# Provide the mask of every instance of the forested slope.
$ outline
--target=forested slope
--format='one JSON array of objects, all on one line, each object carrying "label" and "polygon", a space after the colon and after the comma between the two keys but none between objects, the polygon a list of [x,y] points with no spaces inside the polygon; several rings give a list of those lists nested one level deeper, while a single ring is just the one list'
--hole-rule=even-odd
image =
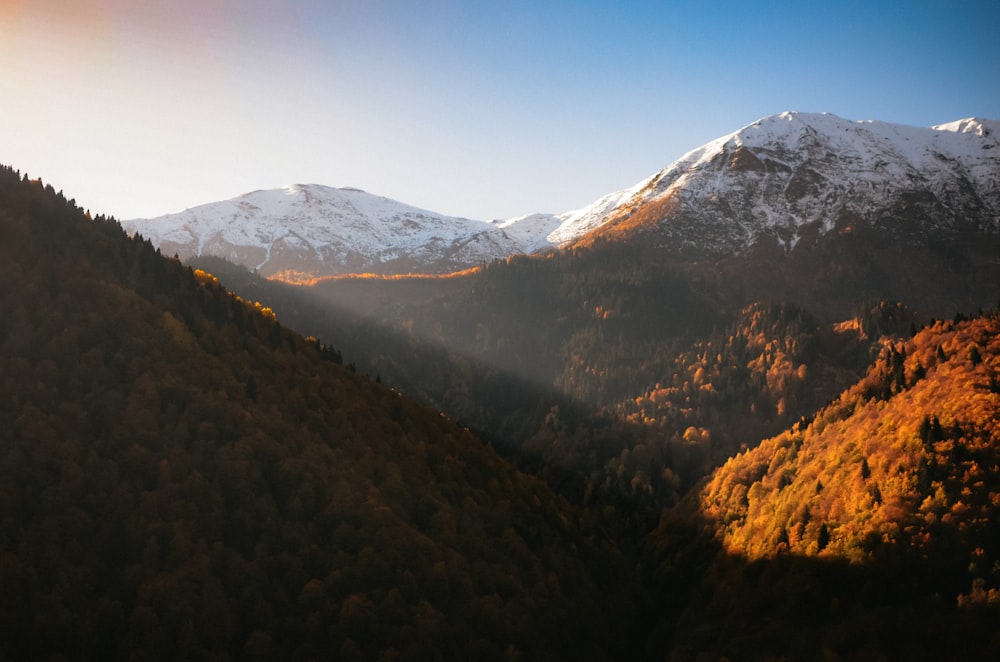
[{"label": "forested slope", "polygon": [[814,411],[861,376],[878,330],[906,331],[913,316],[905,307],[875,303],[855,306],[856,324],[839,330],[807,309],[775,301],[741,302],[740,296],[716,292],[696,280],[669,254],[622,245],[605,244],[542,257],[523,257],[491,264],[474,272],[447,279],[363,278],[329,280],[304,289],[269,283],[212,263],[235,288],[261,296],[295,327],[332,341],[361,369],[471,426],[524,466],[543,473],[580,499],[627,500],[620,507],[632,510],[638,502],[655,513],[740,448],[775,433]]},{"label": "forested slope", "polygon": [[[960,546],[973,556],[965,560],[979,570],[974,579],[986,580],[995,563],[1000,570],[1000,537],[997,530],[1000,500],[1000,317],[996,315],[965,322],[938,322],[906,342],[888,342],[867,376],[807,424],[763,442],[760,446],[729,461],[706,486],[701,497],[705,512],[722,526],[726,548],[754,558],[772,555],[785,548],[790,553],[843,557],[859,562],[904,546],[932,556],[935,548]],[[1000,575],[992,579],[1000,589]]]},{"label": "forested slope", "polygon": [[339,365],[337,352],[282,328],[269,309],[230,296],[212,277],[160,256],[147,241],[127,238],[114,220],[91,219],[50,187],[4,167],[0,179],[0,455],[0,659],[489,659],[618,656],[631,619],[629,574],[612,545],[582,527],[578,515],[539,480],[521,475],[460,426]]},{"label": "forested slope", "polygon": [[994,313],[969,320],[937,322],[904,342],[889,339],[864,378],[813,417],[731,459],[661,521],[649,544],[666,592],[691,596],[671,627],[675,654],[703,652],[737,657],[765,655],[814,656],[821,647],[829,658],[994,659],[1000,650],[996,627],[1000,604],[1000,316]]}]

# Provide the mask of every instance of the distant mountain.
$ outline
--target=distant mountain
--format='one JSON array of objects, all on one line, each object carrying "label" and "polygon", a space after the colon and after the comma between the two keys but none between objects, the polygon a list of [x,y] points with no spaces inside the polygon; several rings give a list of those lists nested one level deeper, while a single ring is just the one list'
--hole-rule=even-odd
[{"label": "distant mountain", "polygon": [[351,188],[334,188],[317,185],[296,185],[274,190],[256,191],[227,201],[212,203],[154,219],[126,221],[122,226],[149,238],[166,254],[176,254],[183,259],[206,255],[220,256],[269,276],[283,275],[291,279],[349,272],[407,273],[442,272],[458,270],[501,256],[522,251],[524,246],[501,229],[485,222],[441,215]]},{"label": "distant mountain", "polygon": [[624,238],[635,235],[684,252],[734,254],[767,237],[789,251],[805,238],[821,236],[837,228],[844,232],[855,223],[889,224],[899,236],[972,228],[995,233],[1000,229],[1000,121],[971,118],[923,129],[872,121],[854,122],[831,115],[787,112],[762,119],[685,154],[663,170],[629,188],[609,194],[582,209],[558,214],[537,214],[489,222],[447,216],[351,188],[299,185],[252,193],[155,218],[123,221],[124,228],[149,238],[165,253],[187,259],[206,255],[222,257],[269,276],[279,275],[289,280],[347,273],[448,273],[517,254],[530,254],[600,237]]},{"label": "distant mountain", "polygon": [[511,255],[538,252],[578,236],[579,219],[572,213],[559,216],[539,214],[491,222],[442,215],[352,188],[337,188],[312,184],[257,191],[226,201],[211,203],[157,218],[123,221],[126,231],[147,237],[166,255],[176,254],[183,260],[206,256],[220,257],[257,271],[266,277],[277,276],[291,281],[344,273],[450,273]]},{"label": "distant mountain", "polygon": [[580,216],[599,216],[592,224],[597,230],[583,241],[599,236],[621,238],[635,236],[681,252],[720,254],[739,253],[764,238],[790,251],[803,240],[836,232],[849,232],[859,223],[887,229],[897,237],[923,237],[928,233],[966,230],[1000,233],[1000,121],[967,119],[925,129],[872,121],[854,122],[831,115],[787,112],[759,120],[731,134],[719,138],[688,153],[651,178],[599,202]]}]

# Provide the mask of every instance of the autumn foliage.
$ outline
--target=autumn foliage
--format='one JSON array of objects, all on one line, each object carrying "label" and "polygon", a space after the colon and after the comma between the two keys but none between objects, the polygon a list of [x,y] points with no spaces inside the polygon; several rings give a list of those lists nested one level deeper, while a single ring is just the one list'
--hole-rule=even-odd
[{"label": "autumn foliage", "polygon": [[845,558],[859,564],[884,554],[916,553],[931,556],[942,549],[963,548],[968,556],[951,559],[960,567],[971,565],[970,582],[992,582],[1000,589],[1000,575],[993,576],[1000,563],[1000,541],[994,537],[1000,497],[1000,317],[994,315],[961,322],[936,322],[908,341],[886,340],[881,354],[864,379],[823,410],[808,425],[800,425],[733,458],[718,470],[700,493],[700,505],[710,522],[716,523],[726,549],[757,559],[783,553]]}]

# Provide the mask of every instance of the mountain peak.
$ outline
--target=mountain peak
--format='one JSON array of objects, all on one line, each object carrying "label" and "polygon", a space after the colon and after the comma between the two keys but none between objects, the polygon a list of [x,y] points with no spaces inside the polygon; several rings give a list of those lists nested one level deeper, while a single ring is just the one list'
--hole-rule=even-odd
[{"label": "mountain peak", "polygon": [[791,251],[807,228],[816,228],[822,235],[848,219],[876,222],[891,219],[908,232],[957,227],[971,222],[995,230],[1000,229],[1000,154],[991,150],[1000,132],[997,121],[970,119],[928,129],[876,121],[850,121],[828,113],[786,112],[764,117],[687,153],[649,180],[621,193],[596,232],[604,236],[656,232],[658,243],[685,251],[718,254],[739,253],[766,236]]},{"label": "mountain peak", "polygon": [[952,228],[971,222],[991,231],[1000,230],[1000,149],[1000,122],[974,117],[926,128],[868,120],[852,121],[830,113],[786,111],[764,117],[688,152],[657,173],[628,188],[605,195],[586,207],[560,214],[533,214],[503,221],[488,222],[440,215],[351,187],[336,188],[317,184],[293,184],[271,191],[259,191],[162,217],[123,222],[127,230],[146,235],[165,252],[187,258],[208,254],[232,260],[271,276],[290,270],[309,277],[367,271],[382,273],[440,273],[463,269],[520,253],[531,253],[591,240],[591,234],[621,237],[654,230],[659,244],[697,253],[737,254],[765,237],[792,251],[804,234],[826,234],[842,223],[905,218],[907,233],[920,228]]},{"label": "mountain peak", "polygon": [[314,184],[291,184],[278,189],[255,191],[229,200],[208,204],[153,219],[135,219],[122,222],[127,231],[146,235],[165,253],[188,259],[205,255],[221,257],[257,270],[268,277],[286,274],[301,278],[353,272],[402,273],[437,273],[458,270],[523,251],[523,246],[501,227],[481,221],[443,215],[350,187],[338,188]]},{"label": "mountain peak", "polygon": [[968,133],[985,138],[993,138],[994,142],[1000,141],[1000,120],[993,120],[971,117],[943,124],[937,125],[931,128],[937,131],[950,131],[958,133]]}]

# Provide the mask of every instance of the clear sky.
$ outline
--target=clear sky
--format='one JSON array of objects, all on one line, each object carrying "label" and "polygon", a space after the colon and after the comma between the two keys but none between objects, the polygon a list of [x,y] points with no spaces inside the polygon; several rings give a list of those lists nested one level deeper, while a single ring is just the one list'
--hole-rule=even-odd
[{"label": "clear sky", "polygon": [[949,0],[738,2],[721,0],[648,2],[456,0],[0,0],[0,161],[60,188],[84,208],[122,218],[154,216],[264,188],[300,183],[352,186],[442,213],[486,220],[575,209],[655,173],[685,152],[772,113],[797,110],[923,126],[974,116],[1000,119],[1000,1]]}]

